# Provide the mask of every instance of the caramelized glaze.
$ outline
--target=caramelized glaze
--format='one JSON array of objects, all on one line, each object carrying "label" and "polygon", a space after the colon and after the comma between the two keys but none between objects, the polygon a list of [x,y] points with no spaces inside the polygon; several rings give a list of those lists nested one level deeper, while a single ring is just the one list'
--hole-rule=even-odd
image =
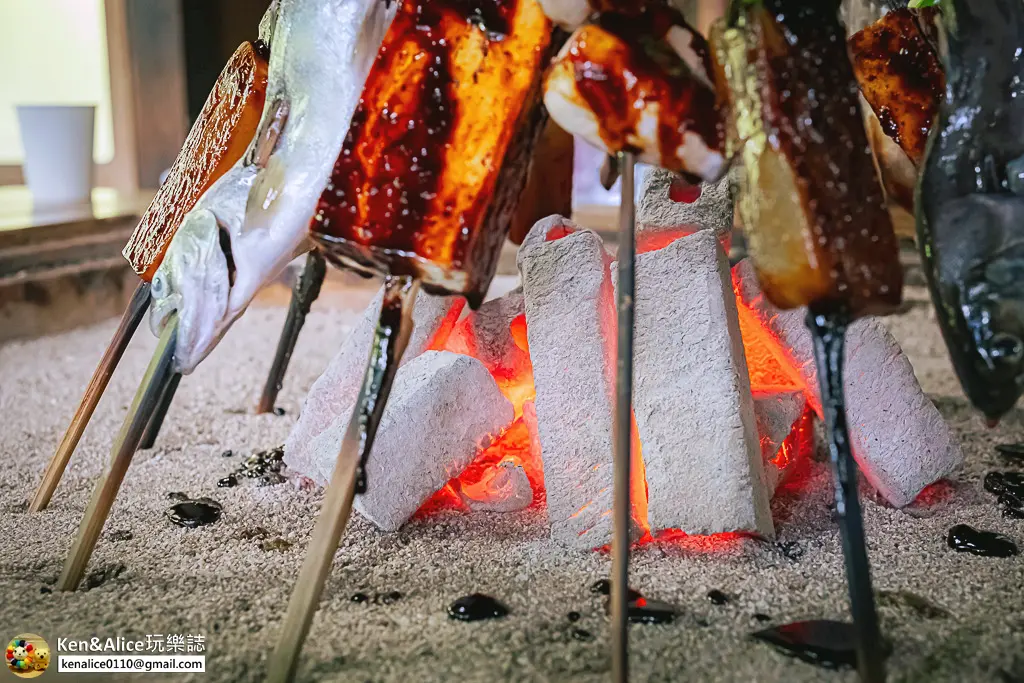
[{"label": "caramelized glaze", "polygon": [[723,99],[731,105],[729,128],[730,152],[742,155],[739,208],[749,236],[750,248],[764,292],[775,305],[787,309],[815,302],[820,308],[841,307],[853,315],[890,312],[900,301],[902,278],[895,237],[863,124],[856,82],[846,49],[845,31],[837,16],[838,0],[808,4],[797,0],[768,0],[743,5],[731,26],[717,25],[713,38]]},{"label": "caramelized glaze", "polygon": [[509,221],[487,221],[493,197],[503,190],[498,179],[510,148],[528,126],[522,122],[534,112],[541,72],[553,29],[535,0],[406,0],[397,13],[369,75],[349,132],[311,224],[311,232],[331,260],[366,270],[422,278],[425,288],[480,297],[492,274],[495,257],[509,227]]},{"label": "caramelized glaze", "polygon": [[192,209],[201,195],[243,156],[258,127],[264,106],[267,86],[268,66],[265,46],[246,42],[239,47],[224,68],[178,154],[167,178],[158,191],[123,250],[123,254],[135,271],[146,281],[151,280],[184,216]]},{"label": "caramelized glaze", "polygon": [[945,75],[935,51],[920,30],[917,13],[907,7],[888,13],[878,21],[855,34],[848,40],[855,73],[862,93],[879,119],[886,134],[896,141],[917,166],[921,162],[930,129],[945,89]]},{"label": "caramelized glaze", "polygon": [[[639,154],[650,148],[656,155],[652,160],[668,170],[694,175],[684,154],[684,135],[695,133],[709,150],[720,151],[724,148],[724,133],[716,105],[716,95],[705,78],[711,71],[710,53],[706,41],[673,10],[654,5],[637,14],[605,13],[600,16],[597,23],[579,28],[571,38],[555,68],[568,70],[576,88],[568,99],[593,115],[601,141],[609,152],[631,151]],[[697,58],[699,71],[690,67],[665,39],[673,27],[679,27],[693,35],[690,46]],[[656,133],[652,140],[644,122],[651,117],[656,121]],[[549,83],[560,74],[553,70]]]}]

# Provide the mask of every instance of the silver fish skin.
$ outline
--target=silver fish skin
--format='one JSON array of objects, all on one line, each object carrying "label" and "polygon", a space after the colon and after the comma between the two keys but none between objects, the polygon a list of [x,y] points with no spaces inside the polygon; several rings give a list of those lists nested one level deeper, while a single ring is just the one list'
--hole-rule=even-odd
[{"label": "silver fish skin", "polygon": [[973,405],[993,423],[1013,407],[1024,389],[1024,4],[1019,0],[942,0],[947,88],[930,136],[916,197],[918,241],[938,320],[961,385]]},{"label": "silver fish skin", "polygon": [[272,31],[266,108],[253,141],[241,160],[204,193],[177,232],[153,281],[151,327],[158,334],[171,314],[177,312],[178,330],[175,360],[177,371],[187,375],[207,356],[265,283],[277,276],[294,257],[308,250],[307,228],[339,154],[367,76],[398,5],[377,0],[277,0],[263,29]]}]

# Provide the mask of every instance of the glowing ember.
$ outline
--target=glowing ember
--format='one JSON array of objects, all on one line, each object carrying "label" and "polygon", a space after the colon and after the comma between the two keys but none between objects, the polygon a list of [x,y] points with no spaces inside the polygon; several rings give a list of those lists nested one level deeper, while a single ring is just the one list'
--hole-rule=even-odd
[{"label": "glowing ember", "polygon": [[[419,517],[443,510],[469,510],[459,492],[468,493],[473,500],[483,500],[491,496],[496,500],[507,494],[508,477],[504,467],[523,467],[533,491],[532,507],[545,505],[542,463],[539,444],[533,441],[523,409],[535,396],[525,314],[520,314],[512,319],[507,331],[513,350],[499,353],[481,349],[473,312],[456,324],[450,335],[436,342],[437,349],[470,355],[484,362],[503,394],[514,404],[516,420],[488,447],[480,452],[472,464],[433,496],[418,512]],[[799,369],[792,366],[782,345],[743,303],[737,300],[740,327],[752,391],[759,396],[806,390]],[[678,548],[688,552],[711,553],[734,552],[745,535],[733,533],[693,537],[677,530],[662,530],[653,534],[647,524],[647,496],[641,445],[634,423],[632,436],[634,457],[634,480],[631,493],[637,518],[644,523],[644,535],[640,542]],[[782,471],[796,460],[806,456],[814,441],[812,412],[808,410],[794,425],[788,437],[773,453],[766,453],[766,460]],[[548,241],[569,235],[569,230],[555,228],[548,236]],[[609,295],[610,324],[614,324],[614,313]],[[773,449],[775,444],[763,444],[764,448]]]}]

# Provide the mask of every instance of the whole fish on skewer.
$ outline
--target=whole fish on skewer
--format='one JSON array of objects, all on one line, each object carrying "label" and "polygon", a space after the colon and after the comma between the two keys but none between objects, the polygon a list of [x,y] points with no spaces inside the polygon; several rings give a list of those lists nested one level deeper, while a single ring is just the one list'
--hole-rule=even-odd
[{"label": "whole fish on skewer", "polygon": [[[240,159],[254,136],[264,105],[267,82],[269,39],[276,15],[276,4],[272,4],[261,23],[260,40],[242,44],[233,55],[218,78],[172,167],[166,181],[157,192],[124,249],[124,256],[142,280],[124,314],[120,325],[96,369],[73,419],[47,468],[29,509],[35,513],[47,506],[111,376],[150,303],[152,278],[183,218],[206,189]],[[154,438],[158,422],[147,432]]]},{"label": "whole fish on skewer", "polygon": [[101,476],[58,585],[62,590],[75,589],[82,577],[104,521],[151,414],[159,404],[160,385],[170,386],[175,373],[189,373],[210,351],[231,324],[245,309],[259,287],[283,269],[293,255],[307,247],[307,226],[343,140],[365,79],[394,11],[376,0],[279,0],[273,31],[266,101],[259,127],[243,157],[206,191],[183,220],[153,278],[153,325],[162,341],[114,446],[108,470]]},{"label": "whole fish on skewer", "polygon": [[1016,0],[965,1],[942,0],[943,18],[948,53],[945,58],[948,84],[926,155],[918,195],[918,222],[919,244],[940,326],[961,383],[972,404],[994,422],[1014,406],[1024,389],[1024,152],[1024,4]]}]

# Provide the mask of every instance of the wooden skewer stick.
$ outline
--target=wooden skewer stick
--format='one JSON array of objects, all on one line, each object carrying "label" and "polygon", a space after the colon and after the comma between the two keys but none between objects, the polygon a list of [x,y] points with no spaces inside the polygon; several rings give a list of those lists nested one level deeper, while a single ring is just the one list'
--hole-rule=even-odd
[{"label": "wooden skewer stick", "polygon": [[162,427],[164,420],[175,395],[182,376],[176,372],[172,377],[160,399],[144,432],[139,445],[139,450],[148,450],[153,447]]},{"label": "wooden skewer stick", "polygon": [[29,512],[39,512],[47,507],[80,440],[116,368],[150,304],[150,284],[142,281],[136,289],[123,315],[120,323],[93,375],[75,414],[61,442],[46,468],[41,482],[29,506]]},{"label": "wooden skewer stick", "polygon": [[286,320],[262,394],[257,407],[257,413],[271,413],[274,409],[277,397],[282,385],[285,373],[301,330],[312,305],[319,295],[326,273],[326,263],[324,257],[315,249],[308,254],[302,274],[295,284]]},{"label": "wooden skewer stick", "polygon": [[319,602],[324,584],[350,515],[355,493],[366,487],[364,466],[373,444],[377,428],[400,361],[412,331],[412,310],[419,283],[408,277],[389,277],[386,284],[385,295],[365,377],[356,407],[343,440],[340,451],[308,549],[291,597],[277,646],[269,662],[267,681],[271,683],[287,683],[293,679],[303,644]]},{"label": "wooden skewer stick", "polygon": [[57,585],[58,590],[66,591],[77,589],[129,465],[160,398],[165,392],[173,376],[174,349],[177,329],[176,318],[172,318],[164,328],[156,350],[112,448],[109,466],[97,483],[81,524],[78,535],[66,561]]},{"label": "wooden skewer stick", "polygon": [[630,532],[631,528],[631,502],[630,498],[634,299],[635,284],[634,243],[635,212],[634,201],[634,174],[635,158],[631,152],[621,154],[621,184],[620,229],[617,257],[618,263],[618,292],[617,296],[618,326],[615,424],[614,437],[614,502],[611,598],[613,680],[617,683],[628,682],[628,628]]}]

